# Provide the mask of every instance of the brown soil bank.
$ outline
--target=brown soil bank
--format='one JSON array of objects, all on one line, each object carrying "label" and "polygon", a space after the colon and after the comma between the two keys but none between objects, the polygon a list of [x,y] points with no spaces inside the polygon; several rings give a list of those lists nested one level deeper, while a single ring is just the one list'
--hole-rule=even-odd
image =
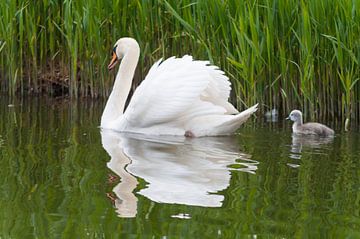
[{"label": "brown soil bank", "polygon": [[[69,78],[70,80],[69,70],[68,72],[67,67],[59,63],[55,64],[48,64],[36,70],[32,69],[22,74],[21,79],[16,80],[15,94],[28,95],[43,95],[55,97],[65,96],[69,96],[70,83]],[[0,86],[1,86],[1,91],[7,91],[11,88],[9,84],[11,84],[6,74],[0,74],[1,79],[2,78]],[[77,77],[77,81],[80,82],[80,77]]]}]

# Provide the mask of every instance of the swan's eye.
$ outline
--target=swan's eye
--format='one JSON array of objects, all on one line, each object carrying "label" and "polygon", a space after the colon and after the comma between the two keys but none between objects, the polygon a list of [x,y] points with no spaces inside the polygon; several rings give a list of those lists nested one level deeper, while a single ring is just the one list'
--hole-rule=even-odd
[{"label": "swan's eye", "polygon": [[112,57],[113,53],[117,54],[116,53],[117,44],[113,49],[110,54]]}]

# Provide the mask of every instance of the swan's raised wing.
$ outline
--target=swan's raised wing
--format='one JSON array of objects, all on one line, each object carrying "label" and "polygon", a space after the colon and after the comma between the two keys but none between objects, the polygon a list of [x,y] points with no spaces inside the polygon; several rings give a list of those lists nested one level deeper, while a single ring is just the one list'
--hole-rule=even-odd
[{"label": "swan's raised wing", "polygon": [[[160,60],[153,65],[145,79],[136,90],[126,111],[123,116],[131,126],[138,127],[146,127],[162,123],[177,121],[179,118],[183,118],[187,112],[191,112],[192,117],[207,114],[224,114],[227,110],[220,104],[215,102],[226,101],[229,96],[230,88],[230,84],[226,76],[214,66],[209,66],[207,61],[193,61],[191,56],[185,56],[181,58],[172,57],[162,62]],[[204,101],[204,104],[199,104],[200,99]],[[196,107],[196,114],[194,114],[194,107]]]},{"label": "swan's raised wing", "polygon": [[[201,97],[202,100],[210,102],[225,109],[227,114],[235,114],[239,113],[234,107],[234,106],[227,101],[230,95],[231,88],[231,84],[228,78],[223,71],[221,71],[217,66],[207,65],[207,70],[210,77],[208,86],[202,94]],[[210,62],[205,62],[208,64]]]}]

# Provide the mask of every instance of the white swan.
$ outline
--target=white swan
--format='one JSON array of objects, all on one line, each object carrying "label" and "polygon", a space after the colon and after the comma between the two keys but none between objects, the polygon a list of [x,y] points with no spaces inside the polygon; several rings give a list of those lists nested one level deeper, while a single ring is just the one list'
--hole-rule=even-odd
[{"label": "white swan", "polygon": [[231,88],[228,78],[215,66],[209,65],[209,61],[194,61],[190,55],[179,58],[171,57],[164,61],[160,60],[153,65],[145,79],[135,91],[125,112],[123,112],[139,57],[140,51],[138,43],[133,38],[120,38],[114,46],[113,57],[108,67],[111,70],[121,58],[122,59],[113,88],[105,107],[101,120],[101,127],[122,132],[129,132],[153,135],[178,135],[195,137],[206,136],[227,135],[231,134],[257,110],[257,104],[240,113],[228,101]]}]

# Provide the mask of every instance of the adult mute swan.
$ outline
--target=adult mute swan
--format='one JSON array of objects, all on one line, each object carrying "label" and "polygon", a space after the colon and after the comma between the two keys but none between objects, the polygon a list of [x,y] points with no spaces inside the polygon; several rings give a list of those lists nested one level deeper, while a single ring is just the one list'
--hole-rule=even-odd
[{"label": "adult mute swan", "polygon": [[110,71],[121,58],[122,60],[114,84],[113,89],[106,104],[101,120],[101,127],[121,132],[128,132],[152,135],[177,135],[194,137],[224,135],[232,134],[242,124],[257,110],[257,104],[240,113],[228,101],[231,89],[229,80],[218,67],[210,65],[208,61],[194,61],[191,56],[186,55],[181,58],[172,57],[165,60],[160,59],[151,68],[145,79],[135,91],[127,108],[124,113],[125,103],[131,87],[132,81],[139,57],[140,49],[136,40],[125,37],[118,40],[114,46],[112,59],[108,67]]}]

